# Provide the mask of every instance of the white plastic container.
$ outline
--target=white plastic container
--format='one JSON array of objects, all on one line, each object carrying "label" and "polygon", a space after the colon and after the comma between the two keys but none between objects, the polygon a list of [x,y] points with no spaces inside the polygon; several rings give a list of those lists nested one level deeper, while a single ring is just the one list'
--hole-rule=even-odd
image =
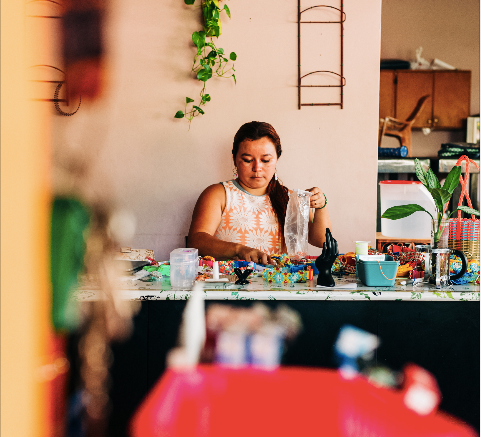
[{"label": "white plastic container", "polygon": [[[389,208],[394,206],[410,204],[418,204],[435,216],[435,204],[428,190],[419,181],[397,181],[383,181],[379,182],[380,186],[381,210],[381,215]],[[409,216],[398,220],[393,220],[381,218],[381,232],[383,236],[398,238],[429,239],[431,235],[431,217],[426,212],[418,211]]]},{"label": "white plastic container", "polygon": [[358,255],[368,255],[368,244],[371,242],[369,241],[355,241],[356,245],[355,246],[355,254]]},{"label": "white plastic container", "polygon": [[190,248],[181,248],[173,250],[170,254],[170,280],[172,289],[188,289],[192,288],[197,274],[198,256],[198,249]]}]

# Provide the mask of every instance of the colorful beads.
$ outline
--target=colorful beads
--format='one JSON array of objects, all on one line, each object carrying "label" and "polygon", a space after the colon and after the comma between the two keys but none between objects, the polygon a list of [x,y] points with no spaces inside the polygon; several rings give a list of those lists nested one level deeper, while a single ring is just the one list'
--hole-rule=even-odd
[{"label": "colorful beads", "polygon": [[[470,259],[472,260],[468,260],[467,271],[461,278],[451,281],[455,284],[459,285],[469,283],[474,283],[479,284],[480,270],[480,265],[479,261],[475,259]],[[456,255],[451,255],[450,264],[450,274],[452,275],[457,273],[461,270],[462,266],[462,262],[460,258]]]},{"label": "colorful beads", "polygon": [[288,255],[287,254],[283,254],[279,255],[280,254],[273,254],[275,255],[271,255],[271,259],[276,262],[277,266],[282,267],[286,266],[291,264],[291,261]]},{"label": "colorful beads", "polygon": [[269,283],[281,284],[300,283],[304,283],[308,280],[313,278],[313,271],[311,266],[303,266],[305,267],[294,266],[287,254],[277,255],[277,254],[270,257],[277,263],[277,267],[269,267],[264,270],[263,275],[263,279]]}]

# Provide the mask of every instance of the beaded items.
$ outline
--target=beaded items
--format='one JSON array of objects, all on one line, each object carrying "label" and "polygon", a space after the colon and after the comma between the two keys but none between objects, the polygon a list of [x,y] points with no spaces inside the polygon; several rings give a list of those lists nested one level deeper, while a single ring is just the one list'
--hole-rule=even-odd
[{"label": "beaded items", "polygon": [[284,254],[278,255],[271,255],[271,259],[278,264],[274,267],[269,267],[265,269],[262,276],[264,280],[271,284],[275,283],[276,284],[304,283],[313,278],[313,268],[309,265],[299,265],[297,266],[293,265],[288,255]]}]

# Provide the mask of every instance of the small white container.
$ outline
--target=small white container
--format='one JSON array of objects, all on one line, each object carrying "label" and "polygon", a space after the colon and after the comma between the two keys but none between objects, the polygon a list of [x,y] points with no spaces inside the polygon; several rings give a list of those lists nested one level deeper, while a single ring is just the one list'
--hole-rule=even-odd
[{"label": "small white container", "polygon": [[[435,204],[428,190],[423,186],[421,182],[413,181],[397,181],[383,181],[379,182],[380,186],[381,210],[381,215],[389,208],[395,206],[411,204],[418,204],[435,216]],[[393,220],[381,218],[381,232],[383,236],[398,238],[429,239],[431,235],[431,217],[426,212],[418,211],[409,216],[398,220]]]},{"label": "small white container", "polygon": [[219,266],[218,261],[214,261],[213,264],[213,280],[219,280]]},{"label": "small white container", "polygon": [[355,246],[355,254],[358,255],[368,255],[368,245],[370,241],[355,241],[356,245]]},{"label": "small white container", "polygon": [[190,248],[181,248],[173,250],[170,254],[170,280],[172,289],[188,289],[192,288],[197,274],[198,256],[198,249]]}]

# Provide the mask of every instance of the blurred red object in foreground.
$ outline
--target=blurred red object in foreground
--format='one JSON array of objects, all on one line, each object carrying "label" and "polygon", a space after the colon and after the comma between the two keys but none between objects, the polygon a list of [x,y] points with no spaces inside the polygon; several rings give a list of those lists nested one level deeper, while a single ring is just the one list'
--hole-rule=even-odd
[{"label": "blurred red object in foreground", "polygon": [[404,371],[403,398],[406,406],[421,415],[427,415],[435,412],[441,400],[441,393],[435,378],[426,370],[414,364],[411,363],[405,366]]},{"label": "blurred red object in foreground", "polygon": [[422,416],[404,406],[403,392],[374,386],[362,377],[349,380],[343,379],[336,370],[327,370],[300,368],[283,368],[273,371],[265,371],[248,368],[238,370],[212,366],[201,366],[191,371],[180,371],[168,370],[157,384],[136,413],[131,424],[131,433],[133,437],[187,436],[191,437],[280,436],[301,436],[320,435],[332,437],[343,436],[435,437],[473,437],[477,435],[473,429],[453,417],[441,412],[426,416]]}]

